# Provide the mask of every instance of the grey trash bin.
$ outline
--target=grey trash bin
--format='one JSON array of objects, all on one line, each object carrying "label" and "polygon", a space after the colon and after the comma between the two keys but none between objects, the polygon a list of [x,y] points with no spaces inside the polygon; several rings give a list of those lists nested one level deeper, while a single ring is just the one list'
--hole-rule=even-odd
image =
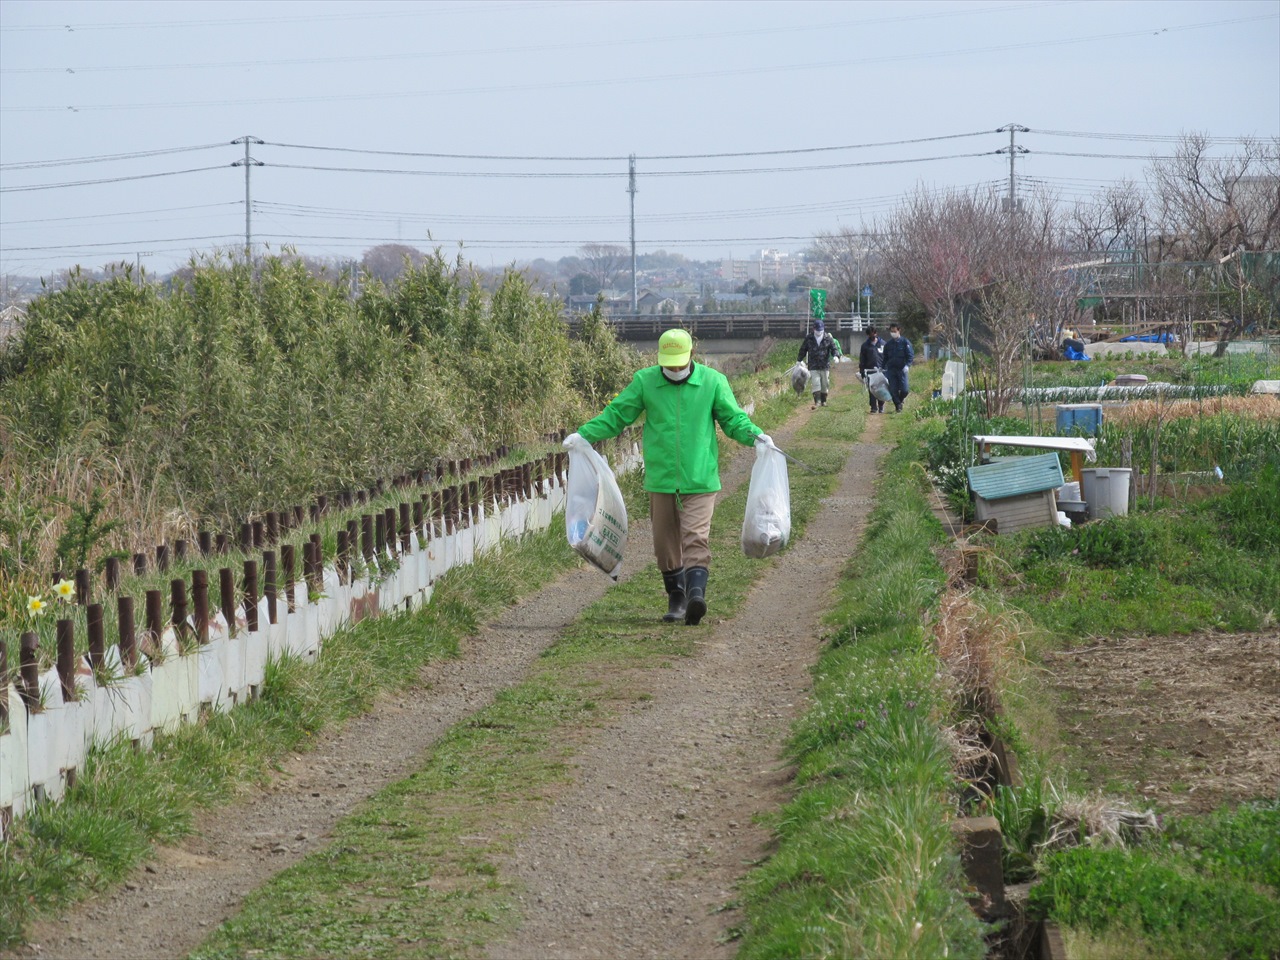
[{"label": "grey trash bin", "polygon": [[1088,516],[1094,520],[1113,515],[1127,515],[1128,509],[1130,481],[1132,472],[1131,468],[1089,468],[1081,470],[1081,481],[1083,496],[1087,504]]}]

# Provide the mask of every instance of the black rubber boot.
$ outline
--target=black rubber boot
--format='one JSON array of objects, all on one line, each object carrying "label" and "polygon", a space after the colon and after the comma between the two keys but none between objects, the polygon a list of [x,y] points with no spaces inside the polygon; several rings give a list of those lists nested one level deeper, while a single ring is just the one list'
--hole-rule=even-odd
[{"label": "black rubber boot", "polygon": [[704,567],[691,567],[685,569],[685,588],[687,596],[687,608],[685,614],[685,625],[697,625],[705,615],[707,611],[707,606],[705,594],[709,571]]},{"label": "black rubber boot", "polygon": [[668,611],[662,618],[664,622],[676,622],[686,617],[685,570],[682,568],[671,572],[662,572],[663,579],[668,598]]},{"label": "black rubber boot", "polygon": [[821,394],[820,404],[825,407],[827,404],[827,400],[828,394],[825,390]]}]

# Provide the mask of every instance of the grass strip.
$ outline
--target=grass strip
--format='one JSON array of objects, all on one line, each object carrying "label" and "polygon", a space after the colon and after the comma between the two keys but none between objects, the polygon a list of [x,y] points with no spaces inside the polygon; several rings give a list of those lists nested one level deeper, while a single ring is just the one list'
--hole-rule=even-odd
[{"label": "grass strip", "polygon": [[[408,778],[381,791],[337,827],[332,845],[288,869],[248,897],[241,912],[221,927],[194,956],[200,960],[234,957],[424,957],[467,955],[517,924],[512,884],[498,875],[498,865],[530,822],[546,810],[552,791],[572,777],[568,763],[579,741],[630,705],[650,697],[662,674],[644,672],[692,653],[698,632],[658,621],[659,577],[652,562],[587,609],[544,654],[537,668],[522,682],[502,692],[494,704],[454,727]],[[860,423],[833,404],[833,417],[814,418],[791,443],[792,451],[815,471],[792,470],[793,537],[798,536],[835,484]],[[714,617],[731,617],[769,563],[745,559],[738,543],[747,490],[745,485],[719,502],[712,530],[714,565],[710,599]],[[754,420],[769,431],[796,408],[793,398],[775,397],[757,404]],[[861,397],[850,390],[847,405]]]},{"label": "grass strip", "polygon": [[777,853],[751,873],[745,886],[746,915],[740,956],[745,958],[840,957],[982,957],[985,951],[981,926],[960,893],[964,882],[949,825],[954,804],[950,753],[939,732],[951,708],[936,679],[941,669],[920,620],[942,590],[943,578],[932,549],[941,539],[940,526],[930,513],[927,482],[920,468],[916,428],[897,418],[886,424],[901,442],[883,462],[874,509],[860,550],[846,569],[826,651],[817,666],[813,708],[797,723],[787,752],[797,766],[798,796],[776,817]]},{"label": "grass strip", "polygon": [[260,697],[227,713],[214,714],[169,734],[157,734],[152,751],[141,754],[123,742],[93,750],[75,786],[60,803],[39,806],[14,825],[12,839],[0,847],[0,946],[21,943],[23,928],[37,914],[54,910],[118,880],[151,855],[152,843],[173,843],[189,832],[197,811],[225,801],[268,777],[275,760],[303,748],[316,734],[370,708],[379,694],[413,686],[420,667],[432,660],[456,655],[460,640],[474,632],[481,617],[493,608],[508,605],[579,561],[564,543],[563,532],[553,524],[549,530],[527,537],[473,566],[454,569],[437,583],[432,603],[416,612],[363,621],[328,638],[314,667],[291,657],[270,663]]},{"label": "grass strip", "polygon": [[1273,800],[1201,817],[1178,818],[1166,834],[1139,848],[1075,847],[1050,854],[1042,860],[1040,881],[1032,888],[1032,907],[1065,925],[1111,940],[1118,935],[1128,942],[1137,939],[1154,955],[1265,959],[1274,958],[1280,943],[1280,801]]}]

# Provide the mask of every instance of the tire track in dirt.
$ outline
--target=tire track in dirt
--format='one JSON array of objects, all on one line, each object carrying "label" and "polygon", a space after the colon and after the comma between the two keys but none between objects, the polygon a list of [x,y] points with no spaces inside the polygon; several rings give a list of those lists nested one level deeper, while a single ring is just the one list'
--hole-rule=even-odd
[{"label": "tire track in dirt", "polygon": [[709,595],[711,627],[692,657],[661,673],[649,698],[601,731],[576,754],[576,783],[561,794],[547,816],[517,846],[501,873],[524,887],[518,898],[525,921],[510,939],[490,946],[492,960],[549,960],[553,958],[729,958],[737,951],[725,936],[742,918],[738,909],[725,909],[748,865],[765,856],[771,836],[752,818],[777,809],[790,798],[790,774],[779,757],[791,724],[805,706],[821,642],[821,618],[831,605],[831,593],[861,536],[870,507],[878,460],[888,448],[875,445],[883,420],[871,417],[862,443],[855,444],[835,490],[793,545],[755,586],[733,620],[715,622],[714,564]]},{"label": "tire track in dirt", "polygon": [[[156,848],[156,857],[124,882],[54,918],[32,924],[26,945],[4,957],[92,960],[182,957],[198,946],[220,924],[236,914],[245,896],[280,872],[327,845],[332,827],[375,792],[411,773],[438,738],[452,726],[491,704],[499,692],[522,681],[539,655],[581,611],[604,595],[611,582],[585,563],[513,606],[462,644],[459,658],[432,663],[423,670],[423,684],[382,701],[369,713],[322,737],[314,750],[288,758],[269,786],[236,803],[199,813],[193,833],[175,846]],[[627,548],[640,562],[628,564],[627,580],[649,564],[653,548],[647,520],[630,525]],[[726,493],[746,481],[752,460],[745,448],[722,471]]]}]

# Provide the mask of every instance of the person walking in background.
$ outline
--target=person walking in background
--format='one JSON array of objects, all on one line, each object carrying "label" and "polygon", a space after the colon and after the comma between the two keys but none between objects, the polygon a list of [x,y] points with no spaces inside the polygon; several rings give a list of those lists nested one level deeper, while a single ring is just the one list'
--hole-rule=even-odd
[{"label": "person walking in background", "polygon": [[830,383],[830,365],[834,357],[840,356],[840,347],[834,337],[826,332],[823,320],[814,320],[812,333],[807,334],[799,350],[797,361],[806,361],[810,372],[809,387],[813,394],[814,400],[811,409],[826,405]]},{"label": "person walking in background", "polygon": [[[868,327],[867,332],[867,337],[860,349],[859,360],[859,373],[864,385],[873,371],[883,369],[885,341],[878,336],[875,327]],[[882,413],[884,409],[884,401],[878,399],[868,385],[868,390],[871,414]]]},{"label": "person walking in background", "polygon": [[914,352],[910,341],[901,335],[899,326],[895,323],[890,325],[889,330],[890,338],[883,349],[884,365],[890,391],[896,412],[901,412],[903,403],[909,392],[908,373],[914,358]]},{"label": "person walking in background", "polygon": [[739,406],[727,378],[720,372],[692,361],[692,337],[683,329],[665,331],[659,339],[658,364],[638,370],[630,383],[601,412],[563,442],[568,448],[577,436],[591,443],[617,436],[643,413],[647,415],[643,434],[644,488],[649,494],[654,552],[668,598],[668,609],[662,620],[697,625],[707,612],[706,592],[710,562],[709,534],[717,492],[721,489],[716,423],[730,438],[745,446],[773,443]]}]

